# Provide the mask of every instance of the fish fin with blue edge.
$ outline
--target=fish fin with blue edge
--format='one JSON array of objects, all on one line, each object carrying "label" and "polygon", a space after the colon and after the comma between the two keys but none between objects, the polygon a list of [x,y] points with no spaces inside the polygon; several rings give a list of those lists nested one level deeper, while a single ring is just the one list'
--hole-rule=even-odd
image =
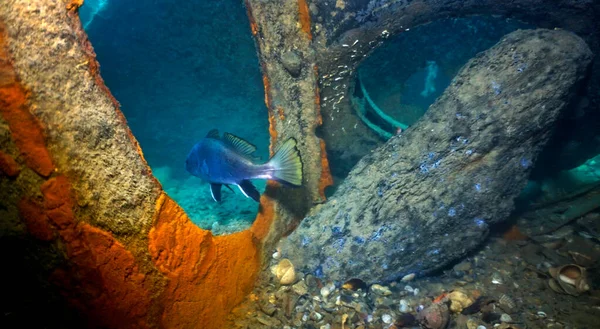
[{"label": "fish fin with blue edge", "polygon": [[226,143],[242,154],[246,155],[250,155],[256,151],[256,146],[241,138],[229,133],[224,133],[223,140]]},{"label": "fish fin with blue edge", "polygon": [[298,187],[302,185],[303,175],[303,166],[297,146],[297,141],[293,138],[289,138],[278,148],[274,156],[269,161],[267,165],[272,168],[272,179],[287,185]]},{"label": "fish fin with blue edge", "polygon": [[251,181],[247,180],[243,180],[237,185],[240,190],[246,197],[251,198],[257,202],[260,202],[260,193],[252,183]]},{"label": "fish fin with blue edge", "polygon": [[221,188],[222,184],[212,183],[211,182],[210,187],[211,195],[214,200],[218,203],[221,203]]},{"label": "fish fin with blue edge", "polygon": [[220,137],[218,129],[212,129],[207,133],[206,138],[220,139]]}]

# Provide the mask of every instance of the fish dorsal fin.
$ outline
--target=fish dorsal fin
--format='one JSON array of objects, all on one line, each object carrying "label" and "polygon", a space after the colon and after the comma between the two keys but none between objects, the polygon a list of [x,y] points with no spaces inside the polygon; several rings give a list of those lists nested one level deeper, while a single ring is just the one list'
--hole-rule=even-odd
[{"label": "fish dorsal fin", "polygon": [[206,136],[206,138],[220,139],[219,133],[218,129],[211,129]]},{"label": "fish dorsal fin", "polygon": [[224,133],[223,140],[229,145],[239,152],[246,155],[250,155],[256,151],[256,146],[248,142],[241,138],[236,136],[229,133]]}]

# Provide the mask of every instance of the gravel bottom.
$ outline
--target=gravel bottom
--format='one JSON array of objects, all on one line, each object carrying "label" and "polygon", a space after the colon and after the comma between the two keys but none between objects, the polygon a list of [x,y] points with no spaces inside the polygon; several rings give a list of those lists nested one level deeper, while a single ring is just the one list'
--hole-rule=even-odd
[{"label": "gravel bottom", "polygon": [[[567,236],[563,232],[542,243],[531,240],[512,240],[520,235],[491,236],[483,247],[469,257],[435,275],[407,277],[402,281],[367,286],[359,277],[347,282],[330,282],[325,278],[318,278],[311,274],[296,271],[294,280],[282,277],[289,269],[280,267],[287,261],[276,258],[280,255],[275,251],[270,268],[262,273],[256,288],[243,304],[235,310],[230,318],[231,328],[314,328],[318,329],[375,328],[466,328],[471,329],[506,328],[597,328],[600,320],[600,274],[597,267],[600,256],[600,245],[595,238],[583,238],[575,229]],[[585,271],[583,279],[589,286],[589,290],[570,295],[559,288],[552,288],[549,282],[554,280],[549,270],[578,262]],[[284,285],[281,280],[291,281]]]}]

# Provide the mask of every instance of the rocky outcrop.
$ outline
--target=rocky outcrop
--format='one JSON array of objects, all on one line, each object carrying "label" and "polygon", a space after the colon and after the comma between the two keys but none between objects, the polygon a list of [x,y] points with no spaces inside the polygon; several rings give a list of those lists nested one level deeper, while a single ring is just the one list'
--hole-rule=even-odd
[{"label": "rocky outcrop", "polygon": [[[165,194],[153,175],[114,98],[103,83],[93,49],[81,27],[76,10],[81,1],[36,1],[1,1],[0,6],[0,243],[5,271],[0,274],[2,289],[0,327],[97,328],[223,328],[223,321],[232,308],[251,290],[260,267],[260,247],[273,218],[272,207],[263,199],[263,207],[252,228],[237,234],[217,237],[193,224],[179,206]],[[65,307],[67,303],[74,309],[69,312]],[[39,310],[31,317],[31,309]]]},{"label": "rocky outcrop", "polygon": [[454,79],[450,86],[419,122],[362,159],[328,202],[311,213],[283,243],[283,254],[304,271],[335,280],[342,280],[357,277],[373,282],[392,280],[411,273],[422,274],[433,271],[463,256],[484,240],[490,225],[506,219],[513,207],[513,200],[525,185],[529,173],[538,154],[551,135],[556,121],[574,94],[574,89],[590,67],[592,55],[584,41],[570,32],[538,29],[511,33],[495,46],[468,62]]},{"label": "rocky outcrop", "polygon": [[[512,1],[480,0],[438,0],[434,1],[418,0],[384,1],[375,0],[355,1],[337,1],[315,0],[310,4],[311,14],[315,23],[313,27],[316,52],[316,63],[319,68],[319,82],[322,104],[323,126],[319,129],[326,143],[332,174],[336,177],[344,177],[360,158],[382,143],[375,133],[364,125],[354,113],[351,102],[351,96],[355,88],[357,69],[364,59],[375,49],[401,33],[412,33],[416,26],[449,17],[464,17],[474,15],[491,15],[521,20],[540,28],[561,28],[574,32],[585,40],[595,55],[600,54],[600,22],[597,18],[600,14],[600,3],[593,1],[561,0],[543,1],[518,0]],[[580,114],[562,130],[564,143],[556,141],[555,148],[562,148],[567,156],[561,156],[562,169],[567,169],[598,153],[598,142],[589,142],[597,138],[600,98],[596,92],[600,85],[600,64],[594,62],[587,90],[582,93]],[[580,145],[574,153],[584,157],[576,160],[568,151],[573,151],[567,140],[576,140]]]}]

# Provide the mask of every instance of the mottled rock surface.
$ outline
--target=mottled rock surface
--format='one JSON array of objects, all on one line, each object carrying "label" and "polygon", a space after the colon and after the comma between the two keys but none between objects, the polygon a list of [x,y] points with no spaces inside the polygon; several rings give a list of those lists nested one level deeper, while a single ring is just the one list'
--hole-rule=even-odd
[{"label": "mottled rock surface", "polygon": [[490,225],[504,220],[513,208],[513,200],[524,186],[533,163],[542,147],[550,137],[557,119],[572,97],[578,81],[584,77],[593,56],[584,41],[570,32],[541,30],[514,31],[495,46],[468,62],[455,78],[450,86],[419,122],[402,134],[394,137],[360,161],[327,204],[314,210],[283,243],[283,257],[288,257],[301,270],[336,280],[358,277],[371,282],[392,280],[410,273],[424,274],[437,269],[463,256],[485,239]]},{"label": "mottled rock surface", "polygon": [[[489,15],[522,21],[540,28],[560,28],[574,32],[585,40],[595,55],[600,54],[600,19],[600,2],[572,0],[542,1],[519,0],[509,1],[485,0],[404,0],[400,1],[356,0],[337,1],[313,0],[310,7],[314,23],[313,27],[322,103],[321,108],[323,124],[320,130],[326,144],[333,175],[344,178],[349,169],[373,148],[381,145],[382,141],[354,115],[351,99],[356,81],[356,70],[365,58],[377,47],[388,44],[394,37],[404,33],[414,33],[416,26],[450,17],[465,17],[475,15]],[[583,163],[587,158],[598,153],[595,143],[584,142],[598,138],[600,97],[596,91],[600,89],[600,66],[596,60],[593,66],[587,89],[582,95],[580,113],[577,117],[564,125],[560,132],[564,137],[555,144],[566,155],[552,161],[554,166],[561,170]],[[408,60],[409,54],[395,57],[395,61]],[[457,44],[455,48],[461,48],[465,44]],[[428,57],[424,51],[420,56]],[[448,25],[448,31],[454,30]]]}]

